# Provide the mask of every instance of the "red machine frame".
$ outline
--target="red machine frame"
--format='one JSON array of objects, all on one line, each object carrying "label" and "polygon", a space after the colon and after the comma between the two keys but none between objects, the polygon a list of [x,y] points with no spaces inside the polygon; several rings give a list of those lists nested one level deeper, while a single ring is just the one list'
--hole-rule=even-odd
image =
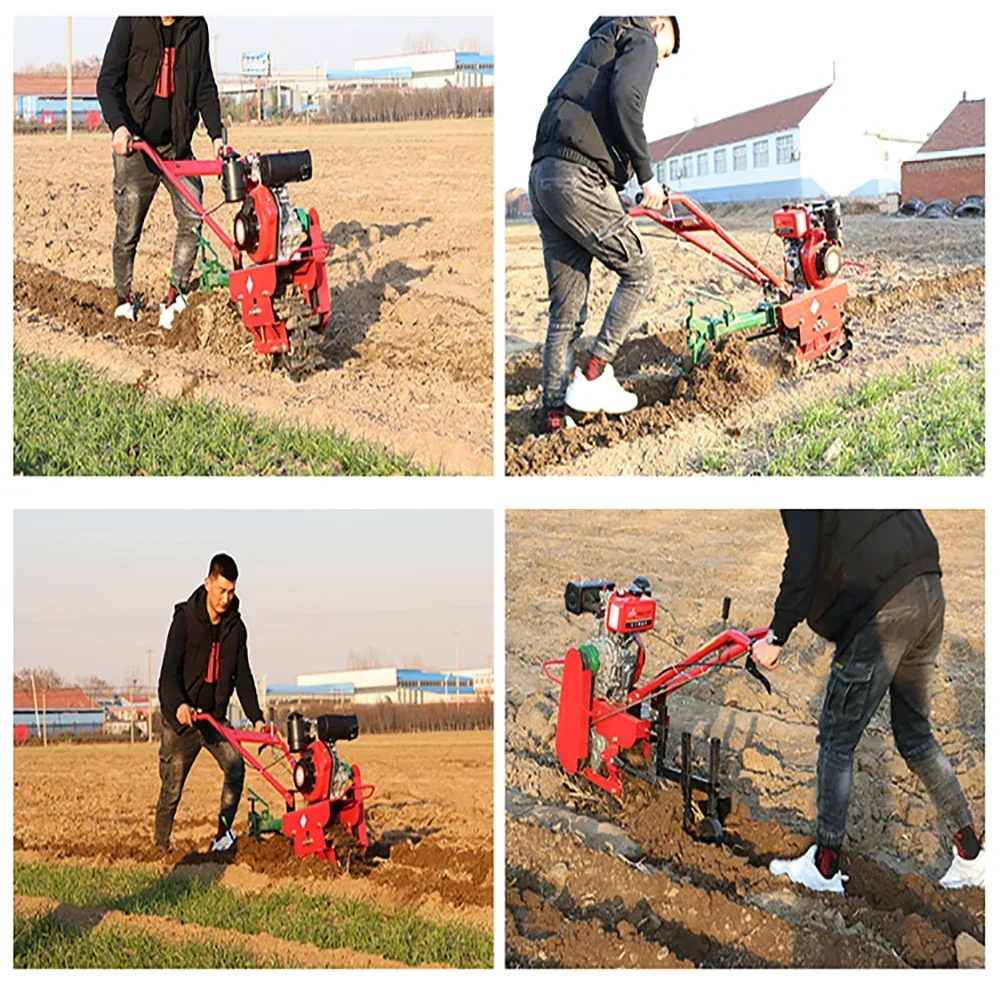
[{"label": "red machine frame", "polygon": [[359,766],[351,765],[353,782],[344,795],[336,799],[324,799],[295,809],[295,792],[285,787],[247,747],[258,746],[257,754],[266,745],[279,752],[292,772],[297,762],[274,724],[261,731],[239,730],[223,725],[208,713],[196,713],[193,721],[208,723],[266,780],[285,802],[286,812],[282,819],[282,834],[292,840],[296,856],[302,858],[315,854],[330,862],[339,863],[335,848],[327,840],[325,829],[334,818],[355,835],[362,849],[368,848],[368,835],[364,803],[373,795],[374,785],[362,783]]},{"label": "red machine frame", "polygon": [[[314,208],[309,210],[309,241],[287,259],[244,267],[241,250],[213,216],[180,180],[187,177],[222,177],[223,160],[164,160],[145,140],[131,139],[128,145],[129,151],[144,154],[224,245],[233,259],[234,269],[228,273],[231,298],[240,304],[244,324],[251,333],[255,352],[268,355],[286,354],[291,351],[286,325],[276,317],[272,301],[277,287],[279,270],[289,271],[291,280],[299,286],[322,330],[330,316],[330,298],[326,275],[326,260],[332,250],[332,245],[324,241],[318,213]],[[257,184],[247,176],[245,190],[249,194]],[[223,153],[233,152],[230,146]]]},{"label": "red machine frame", "polygon": [[[652,698],[664,700],[681,687],[716,668],[749,653],[754,642],[766,635],[767,629],[759,628],[745,633],[732,629],[726,629],[701,648],[680,662],[666,668],[646,683],[631,690],[622,703],[614,704],[592,694],[593,674],[583,664],[581,655],[577,649],[570,649],[564,658],[545,661],[541,668],[545,677],[560,687],[559,720],[556,735],[556,752],[561,765],[571,775],[581,773],[592,782],[617,798],[622,795],[622,768],[618,759],[619,752],[640,745],[643,758],[649,758],[652,723],[631,711]],[[608,774],[607,778],[583,763],[590,757],[590,728],[607,741],[600,758]],[[551,667],[562,665],[562,676],[552,673]]]}]

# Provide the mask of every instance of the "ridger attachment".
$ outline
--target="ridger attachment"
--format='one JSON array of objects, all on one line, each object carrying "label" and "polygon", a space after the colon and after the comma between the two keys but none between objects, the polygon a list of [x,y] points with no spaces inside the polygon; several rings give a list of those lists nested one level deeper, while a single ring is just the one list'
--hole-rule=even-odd
[{"label": "ridger attachment", "polygon": [[[164,160],[146,141],[131,139],[128,152],[144,154],[229,251],[234,267],[227,273],[219,261],[206,258],[207,243],[200,241],[203,270],[201,285],[203,291],[227,282],[232,299],[240,305],[243,323],[252,336],[254,351],[278,359],[292,377],[298,378],[312,371],[322,361],[317,349],[331,311],[325,263],[332,247],[324,241],[317,210],[292,207],[288,197],[287,184],[312,178],[312,164],[310,151],[242,156],[226,145],[219,160]],[[234,221],[232,238],[183,183],[184,178],[193,176],[220,177],[225,203],[243,203]]]},{"label": "ridger attachment", "polygon": [[[285,802],[286,812],[281,818],[272,817],[266,801],[250,791],[249,833],[253,838],[277,831],[292,840],[296,856],[302,858],[315,854],[327,861],[340,864],[333,841],[341,842],[337,827],[343,827],[363,850],[369,846],[365,804],[374,792],[374,785],[362,784],[359,766],[341,761],[337,753],[336,742],[354,740],[358,734],[357,717],[352,715],[323,715],[314,720],[305,719],[300,713],[292,712],[287,719],[287,743],[273,724],[261,732],[234,729],[220,723],[207,713],[196,713],[195,721],[210,724],[275,789]],[[265,747],[273,748],[291,771],[292,788],[285,787],[270,771],[273,761],[267,765],[260,763],[259,756]],[[296,795],[304,801],[296,809]],[[256,755],[248,748],[257,746]]]},{"label": "ridger attachment", "polygon": [[[708,777],[692,774],[692,734],[682,733],[680,768],[671,767],[667,749],[670,722],[666,701],[672,693],[695,679],[746,655],[745,669],[770,692],[770,684],[753,663],[750,653],[751,644],[767,632],[763,628],[744,633],[727,628],[700,649],[641,684],[647,654],[640,634],[654,629],[656,605],[648,580],[639,576],[630,587],[617,589],[609,579],[568,583],[565,594],[565,607],[571,614],[593,614],[596,620],[594,634],[587,644],[568,650],[563,659],[546,661],[542,666],[543,675],[561,688],[555,742],[559,764],[570,775],[580,774],[618,799],[622,794],[624,776],[629,775],[654,784],[679,783],[684,797],[684,828],[689,834],[713,843],[722,843],[722,824],[730,809],[730,799],[721,797],[719,781],[721,742],[715,737],[710,742]],[[723,621],[728,619],[730,601],[727,597],[723,606]],[[704,801],[695,804],[693,792],[704,793]],[[551,671],[561,665],[561,676]]]},{"label": "ridger attachment", "polygon": [[[844,311],[849,288],[841,273],[847,265],[863,271],[863,265],[843,259],[844,243],[840,203],[834,199],[786,204],[772,214],[773,231],[784,243],[784,274],[780,277],[766,267],[690,198],[677,192],[666,196],[670,214],[641,207],[630,208],[630,215],[649,218],[761,287],[765,298],[755,309],[738,314],[729,301],[709,293],[692,289],[695,298],[684,300],[690,311],[685,323],[693,362],[697,365],[707,344],[735,332],[754,330],[748,341],[775,335],[795,363],[803,363],[826,355],[833,361],[843,361],[853,346]],[[696,307],[704,300],[713,300],[724,305],[721,319],[696,315]],[[713,232],[733,253],[717,250],[696,234]],[[690,215],[673,215],[673,206],[683,207]]]}]

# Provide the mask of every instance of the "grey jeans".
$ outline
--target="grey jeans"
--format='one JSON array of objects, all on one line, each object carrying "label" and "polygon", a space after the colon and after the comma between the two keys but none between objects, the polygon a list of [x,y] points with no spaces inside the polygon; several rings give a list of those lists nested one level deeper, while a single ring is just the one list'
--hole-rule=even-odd
[{"label": "grey jeans", "polygon": [[[114,173],[113,198],[117,221],[113,245],[113,275],[116,294],[121,300],[131,295],[134,261],[144,222],[160,182],[165,183],[170,194],[177,227],[172,273],[174,279],[186,292],[197,254],[197,237],[201,229],[201,218],[142,153],[134,152],[126,156],[113,152]],[[203,185],[200,177],[188,177],[180,180],[198,200],[202,201]],[[163,159],[174,159],[173,147],[167,146],[157,150]]]},{"label": "grey jeans", "polygon": [[598,168],[548,156],[531,166],[529,193],[533,214],[540,229],[550,302],[548,326],[543,359],[543,408],[562,408],[572,369],[574,346],[586,322],[591,264],[594,258],[620,276],[617,288],[608,308],[591,353],[607,362],[613,361],[628,335],[633,318],[650,289],[654,271],[652,256],[643,244],[632,218],[624,210],[615,189]]},{"label": "grey jeans", "polygon": [[817,843],[838,850],[844,840],[852,785],[854,752],[864,730],[889,691],[891,723],[895,744],[907,765],[924,783],[941,819],[954,833],[973,821],[971,813],[954,771],[932,733],[930,723],[931,700],[937,656],[942,638],[945,601],[939,575],[922,575],[907,585],[878,612],[834,658],[819,722],[817,776]]},{"label": "grey jeans", "polygon": [[215,759],[224,775],[220,806],[220,817],[232,828],[243,789],[245,770],[244,761],[236,749],[221,736],[209,724],[200,723],[187,727],[178,735],[165,722],[161,729],[161,743],[159,753],[159,769],[161,788],[155,815],[154,844],[165,848],[169,846],[175,815],[187,776],[201,749],[205,748]]}]

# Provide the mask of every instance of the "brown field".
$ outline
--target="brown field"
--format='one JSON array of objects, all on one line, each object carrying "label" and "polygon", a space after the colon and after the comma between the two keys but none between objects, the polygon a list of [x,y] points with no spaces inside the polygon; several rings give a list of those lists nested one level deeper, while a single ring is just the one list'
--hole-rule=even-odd
[{"label": "brown field", "polygon": [[[720,848],[694,842],[679,827],[680,792],[651,793],[627,784],[624,806],[563,775],[552,747],[558,692],[540,674],[539,665],[589,636],[591,621],[566,614],[562,597],[567,580],[605,576],[620,583],[647,575],[661,604],[655,635],[690,652],[718,631],[722,597],[732,596],[732,624],[739,629],[767,625],[781,571],[786,540],[776,511],[515,511],[507,516],[506,717],[506,963],[515,966],[923,966],[956,964],[955,940],[963,931],[984,942],[986,897],[981,889],[946,892],[935,884],[950,860],[950,832],[939,828],[932,805],[893,747],[887,704],[881,707],[859,745],[843,866],[849,877],[844,898],[814,895],[768,874],[768,860],[799,853],[810,841],[815,819],[816,726],[832,648],[803,625],[796,630],[777,669],[770,674],[772,696],[741,670],[721,670],[671,696],[671,747],[676,753],[683,729],[693,733],[698,768],[704,770],[709,735],[722,738],[722,785],[739,800]],[[948,607],[934,695],[934,733],[952,761],[979,824],[985,815],[984,616],[984,520],[980,511],[930,511],[926,516],[939,539]],[[626,836],[638,842],[644,863],[633,865],[576,835],[594,815],[618,825],[602,831],[597,841]],[[669,645],[652,640],[646,677],[681,657]],[[545,806],[556,806],[559,832],[546,826]]]},{"label": "brown field", "polygon": [[[690,470],[700,456],[730,438],[768,427],[820,400],[856,389],[872,377],[970,351],[984,342],[985,292],[985,228],[982,220],[909,220],[873,216],[844,216],[847,257],[865,265],[865,273],[852,277],[848,309],[855,348],[846,363],[816,362],[800,374],[788,374],[770,339],[753,344],[731,343],[699,367],[697,378],[684,375],[686,299],[692,286],[730,299],[738,311],[752,308],[760,300],[758,287],[649,222],[639,227],[657,262],[653,291],[636,318],[636,326],[615,363],[615,372],[639,397],[638,409],[621,417],[592,416],[554,437],[536,438],[541,369],[548,306],[540,240],[532,220],[506,227],[506,470],[509,475],[541,474],[554,475],[680,474]],[[751,205],[719,211],[718,220],[754,253],[780,272],[780,240],[770,234],[770,215]],[[616,277],[596,263],[593,269],[587,325],[578,348],[578,361],[595,337],[616,284]],[[712,316],[709,302],[699,310]]]},{"label": "brown field", "polygon": [[[235,861],[220,874],[221,884],[253,892],[292,881],[316,891],[367,901],[388,911],[410,906],[429,919],[459,921],[484,931],[492,929],[492,732],[448,733],[364,736],[343,751],[345,759],[360,765],[365,781],[376,785],[368,814],[370,834],[381,856],[366,870],[363,866],[343,873],[324,861],[295,859],[289,841],[276,834],[257,844],[245,835],[248,798],[241,803],[236,830],[240,838]],[[174,870],[190,852],[204,852],[215,830],[222,775],[207,752],[200,755],[189,777],[176,818],[173,857],[166,861],[152,849],[152,826],[158,790],[157,743],[130,745],[84,745],[14,750],[14,859],[57,863],[64,859],[100,864],[143,864],[162,871]],[[276,816],[281,813],[277,798],[261,778],[248,774],[247,784],[268,800]]]},{"label": "brown field", "polygon": [[[316,207],[333,251],[329,266],[332,308],[320,371],[296,384],[252,354],[249,336],[222,301],[163,337],[156,330],[157,304],[166,289],[176,227],[167,193],[157,193],[136,259],[134,292],[150,306],[133,327],[112,319],[111,247],[115,223],[112,201],[110,140],[107,133],[75,134],[71,146],[59,135],[14,136],[14,337],[23,350],[85,361],[115,380],[146,385],[161,395],[212,399],[268,417],[339,430],[386,445],[426,466],[454,474],[489,474],[492,470],[492,118],[370,125],[233,127],[229,141],[242,152],[310,148],[313,155],[313,180],[289,187],[293,205]],[[205,205],[214,206],[223,200],[216,180],[206,180]],[[217,216],[228,229],[234,208],[223,205]],[[195,154],[209,156],[207,137],[195,139]]]}]

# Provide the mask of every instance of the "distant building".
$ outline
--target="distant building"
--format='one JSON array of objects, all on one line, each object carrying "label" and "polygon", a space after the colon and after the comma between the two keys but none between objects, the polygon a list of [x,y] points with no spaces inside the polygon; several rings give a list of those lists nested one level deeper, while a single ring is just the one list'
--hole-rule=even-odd
[{"label": "distant building", "polygon": [[[52,124],[58,122],[65,123],[67,110],[66,77],[14,73],[14,114],[16,119],[25,123]],[[96,77],[74,77],[72,86],[73,94],[73,122],[87,123],[89,114],[91,124],[96,113],[98,125],[102,120],[99,103],[96,94]]]},{"label": "distant building", "polygon": [[505,192],[505,218],[522,218],[531,216],[532,213],[529,194],[524,188],[516,187]]},{"label": "distant building", "polygon": [[13,724],[26,726],[31,736],[42,736],[43,725],[48,737],[69,733],[77,734],[103,731],[105,711],[80,688],[50,688],[39,689],[34,693],[30,690],[13,690]]},{"label": "distant building", "polygon": [[397,85],[415,88],[453,87],[472,88],[493,86],[494,58],[492,54],[449,50],[414,53],[354,59],[353,71],[334,71],[327,73],[327,78],[334,82],[340,80],[349,82],[390,80]]},{"label": "distant building", "polygon": [[[703,203],[761,200],[775,201],[834,196],[875,199],[882,195],[899,192],[899,166],[920,142],[857,129],[845,131],[844,122],[857,120],[862,109],[845,106],[835,83],[826,87],[683,131],[652,142],[650,148],[658,181]],[[638,188],[633,179],[631,190]]]},{"label": "distant building", "polygon": [[[482,668],[489,671],[489,680],[480,670],[464,671],[459,674],[382,666],[359,669],[300,674],[296,678],[296,684],[307,696],[309,689],[333,685],[344,690],[351,689],[347,699],[356,703],[376,703],[385,701],[418,704],[475,697],[492,689],[492,668]],[[479,674],[478,691],[475,677]]]},{"label": "distant building", "polygon": [[956,203],[967,195],[985,195],[985,99],[967,100],[964,94],[962,99],[919,149],[913,157],[902,164],[902,200],[916,199],[927,202],[944,197]]}]

